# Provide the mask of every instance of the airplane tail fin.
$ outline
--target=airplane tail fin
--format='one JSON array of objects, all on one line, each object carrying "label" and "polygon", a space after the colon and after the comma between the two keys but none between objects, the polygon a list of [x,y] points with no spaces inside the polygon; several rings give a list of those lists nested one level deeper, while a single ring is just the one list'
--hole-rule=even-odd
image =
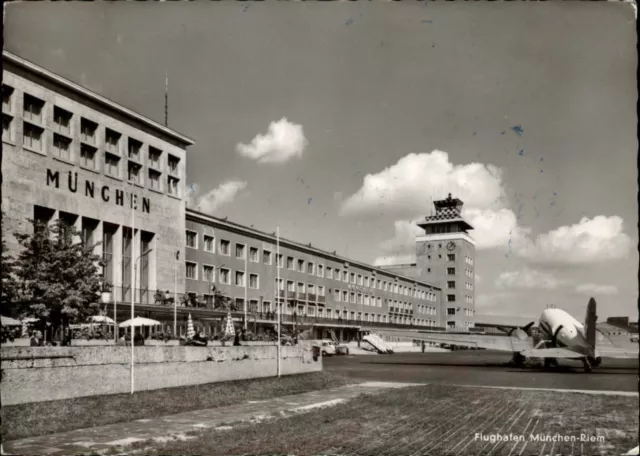
[{"label": "airplane tail fin", "polygon": [[594,298],[590,298],[587,308],[584,329],[585,327],[585,333],[586,339],[588,343],[591,347],[595,349],[596,341],[596,323],[597,319],[596,310],[596,302]]}]

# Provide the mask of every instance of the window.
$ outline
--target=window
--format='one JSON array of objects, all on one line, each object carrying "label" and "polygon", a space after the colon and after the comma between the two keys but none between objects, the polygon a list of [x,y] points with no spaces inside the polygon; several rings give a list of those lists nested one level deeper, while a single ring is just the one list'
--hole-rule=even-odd
[{"label": "window", "polygon": [[324,286],[318,286],[318,296],[325,296],[325,290]]},{"label": "window", "polygon": [[161,173],[150,168],[148,170],[148,180],[149,188],[157,191],[161,191],[160,184]]},{"label": "window", "polygon": [[142,143],[132,138],[128,138],[128,157],[130,160],[134,160],[140,163],[141,161],[140,154],[140,150],[142,146]]},{"label": "window", "polygon": [[358,294],[357,297],[357,303],[359,304],[363,304],[363,296],[362,294]]},{"label": "window", "polygon": [[242,271],[236,271],[235,274],[235,279],[234,284],[237,286],[245,286],[245,273]]},{"label": "window", "polygon": [[205,235],[203,236],[204,242],[204,250],[208,252],[214,252],[214,248],[215,244],[214,241],[214,237],[209,235]]},{"label": "window", "polygon": [[230,241],[225,240],[221,240],[220,243],[220,253],[223,255],[230,255]]},{"label": "window", "polygon": [[455,275],[455,268],[447,268],[447,273],[450,275]]},{"label": "window", "polygon": [[109,153],[105,152],[104,156],[105,160],[105,174],[115,177],[119,177],[119,164],[120,158],[116,156]]},{"label": "window", "polygon": [[58,158],[64,160],[70,161],[71,159],[70,151],[71,147],[71,139],[58,134],[54,133],[53,142],[53,155]]},{"label": "window", "polygon": [[455,308],[447,308],[447,315],[455,315],[456,311]]},{"label": "window", "polygon": [[272,252],[271,252],[267,250],[263,250],[263,263],[269,265],[273,264],[272,263]]},{"label": "window", "polygon": [[282,268],[284,263],[283,262],[283,256],[282,254],[278,254],[277,259],[277,267]]},{"label": "window", "polygon": [[12,117],[6,114],[3,114],[3,130],[2,132],[4,141],[13,141],[13,137],[12,132],[11,123],[13,119]]},{"label": "window", "polygon": [[349,302],[349,295],[347,291],[343,291],[342,293],[343,297],[342,301],[345,302]]},{"label": "window", "polygon": [[186,233],[186,246],[192,248],[197,248],[197,234],[196,232],[187,230]]},{"label": "window", "polygon": [[180,189],[178,184],[180,180],[173,177],[168,177],[167,180],[167,193],[170,195],[176,196],[180,196]]},{"label": "window", "polygon": [[450,302],[455,302],[455,295],[453,295],[449,294],[448,296],[447,294],[447,301]]},{"label": "window", "polygon": [[97,149],[93,147],[89,146],[85,144],[81,144],[80,165],[93,170],[95,169],[95,156]]},{"label": "window", "polygon": [[304,260],[298,260],[298,272],[304,273]]},{"label": "window", "polygon": [[298,293],[304,293],[305,291],[305,284],[301,282],[300,282],[297,284],[298,288]]},{"label": "window", "polygon": [[337,269],[335,271],[335,280],[337,281],[341,281],[341,271]]},{"label": "window", "polygon": [[309,262],[307,265],[307,273],[313,275],[315,271],[315,267],[314,263]]},{"label": "window", "polygon": [[113,130],[106,128],[105,131],[105,150],[114,154],[120,155],[119,146],[121,134]]},{"label": "window", "polygon": [[455,261],[455,254],[448,254],[447,257],[448,261]]},{"label": "window", "polygon": [[293,257],[287,257],[287,269],[293,270],[294,268],[294,261]]},{"label": "window", "polygon": [[214,267],[205,265],[204,267],[203,265],[203,280],[207,281],[208,282],[213,282],[215,281],[214,274]]},{"label": "window", "polygon": [[334,297],[335,301],[340,302],[341,300],[341,294],[340,290],[336,290],[338,289],[334,290]]},{"label": "window", "polygon": [[369,287],[370,285],[370,279],[369,277],[365,277],[364,280],[364,285],[365,287]]},{"label": "window", "polygon": [[317,275],[320,277],[324,277],[324,266],[319,264],[317,268]]},{"label": "window", "polygon": [[350,302],[352,303],[356,303],[356,294],[352,292],[350,295]]},{"label": "window", "polygon": [[152,167],[156,169],[160,169],[160,159],[162,152],[160,149],[155,148],[151,146],[149,146],[148,155],[149,161],[148,166]]},{"label": "window", "polygon": [[98,124],[85,118],[81,118],[81,141],[90,144],[95,144],[96,140],[95,135],[96,137],[96,132]]},{"label": "window", "polygon": [[12,106],[12,97],[14,92],[14,88],[4,84],[2,86],[3,110],[8,111],[6,112],[11,112]]},{"label": "window", "polygon": [[225,284],[230,284],[230,270],[225,268],[220,268],[219,273],[220,283]]},{"label": "window", "polygon": [[170,154],[168,156],[168,163],[169,173],[173,174],[173,175],[177,176],[179,172],[178,169],[180,159]]},{"label": "window", "polygon": [[259,276],[256,274],[250,274],[249,279],[249,287],[253,289],[258,289],[259,287]]},{"label": "window", "polygon": [[185,263],[186,267],[186,278],[197,280],[197,264],[192,262],[187,262]]},{"label": "window", "polygon": [[28,121],[38,123],[42,123],[42,112],[44,105],[44,101],[25,93],[24,96],[24,103],[23,118]]},{"label": "window", "polygon": [[24,146],[37,151],[42,151],[42,136],[44,131],[42,128],[25,122],[23,125],[23,144]]},{"label": "window", "polygon": [[447,284],[447,288],[451,289],[455,289],[455,281],[448,281]]},{"label": "window", "polygon": [[250,247],[249,254],[249,258],[251,262],[256,262],[256,264],[259,260],[259,251],[258,249],[254,247]]},{"label": "window", "polygon": [[236,258],[245,258],[245,245],[236,243]]},{"label": "window", "polygon": [[130,161],[128,164],[128,179],[129,181],[134,183],[135,184],[141,185],[142,182],[141,177],[141,165],[135,163]]},{"label": "window", "polygon": [[358,275],[358,285],[363,285],[363,276],[359,274]]},{"label": "window", "polygon": [[329,279],[333,279],[333,269],[331,267],[327,267],[326,270],[326,277]]},{"label": "window", "polygon": [[287,291],[290,292],[295,292],[295,285],[293,281],[287,281]]},{"label": "window", "polygon": [[56,106],[54,106],[54,127],[56,131],[63,134],[70,135],[71,133],[71,125],[72,113]]},{"label": "window", "polygon": [[350,276],[350,280],[352,284],[355,284],[356,282],[356,275],[355,273],[351,273]]}]

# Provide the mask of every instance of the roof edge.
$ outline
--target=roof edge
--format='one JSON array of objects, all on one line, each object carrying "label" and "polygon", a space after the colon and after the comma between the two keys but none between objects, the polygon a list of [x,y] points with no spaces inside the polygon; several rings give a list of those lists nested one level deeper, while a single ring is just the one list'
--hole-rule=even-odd
[{"label": "roof edge", "polygon": [[102,105],[110,108],[139,121],[151,128],[181,142],[186,146],[190,146],[195,144],[194,140],[154,121],[147,117],[121,105],[80,85],[50,71],[17,55],[3,49],[3,58],[18,66],[26,69],[82,95]]}]

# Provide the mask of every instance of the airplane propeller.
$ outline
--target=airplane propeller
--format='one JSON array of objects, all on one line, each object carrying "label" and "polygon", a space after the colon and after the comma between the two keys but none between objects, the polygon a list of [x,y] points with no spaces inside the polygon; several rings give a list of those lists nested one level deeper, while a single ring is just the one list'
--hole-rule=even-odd
[{"label": "airplane propeller", "polygon": [[500,327],[499,328],[501,331],[506,332],[509,337],[514,337],[520,340],[525,340],[530,336],[530,332],[531,327],[536,323],[531,321],[530,323],[523,327],[506,328]]},{"label": "airplane propeller", "polygon": [[559,333],[563,328],[563,325],[559,325],[555,332],[553,333],[551,343],[552,341],[552,344],[555,348],[557,345],[557,337]]}]

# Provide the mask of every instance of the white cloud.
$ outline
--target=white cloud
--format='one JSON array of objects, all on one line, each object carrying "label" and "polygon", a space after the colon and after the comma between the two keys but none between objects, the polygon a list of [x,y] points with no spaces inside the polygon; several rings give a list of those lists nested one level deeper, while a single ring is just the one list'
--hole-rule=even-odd
[{"label": "white cloud", "polygon": [[225,182],[203,195],[199,195],[199,188],[195,183],[188,188],[188,200],[187,205],[191,208],[206,213],[211,214],[215,213],[218,208],[233,201],[238,194],[248,186],[247,181],[230,180]]},{"label": "white cloud", "polygon": [[496,280],[495,283],[496,287],[504,289],[529,289],[533,290],[538,289],[555,289],[564,283],[557,279],[552,275],[527,268],[519,271],[511,271],[502,273]]},{"label": "white cloud", "polygon": [[464,202],[467,206],[483,209],[492,208],[496,209],[503,206],[502,171],[494,166],[475,163],[453,166],[446,152],[435,150],[430,153],[412,153],[402,158],[395,164],[376,174],[368,174],[359,190],[344,201],[341,210],[342,215],[375,214],[383,210],[388,213],[393,212],[410,217],[428,214],[432,209],[432,199],[443,198],[449,191]]},{"label": "white cloud", "polygon": [[602,285],[591,283],[584,283],[576,286],[576,292],[581,293],[587,295],[613,295],[618,293],[618,290],[616,286],[608,285]]},{"label": "white cloud", "polygon": [[480,250],[501,247],[512,249],[520,246],[526,243],[526,238],[530,231],[530,229],[518,226],[516,215],[511,210],[504,208],[498,210],[466,208],[462,211],[463,217],[475,228],[471,231],[471,235],[476,242],[476,248]]},{"label": "white cloud", "polygon": [[523,257],[533,262],[544,263],[565,263],[572,264],[591,263],[618,259],[626,257],[632,249],[631,238],[623,232],[623,219],[617,216],[606,217],[601,215],[591,219],[584,217],[576,224],[569,226],[563,226],[544,234],[539,235],[536,239],[519,248],[518,254]]},{"label": "white cloud", "polygon": [[249,145],[239,143],[236,147],[237,153],[241,155],[258,161],[258,163],[283,163],[294,157],[301,157],[303,151],[308,144],[304,134],[303,126],[289,122],[286,118],[283,118],[276,122],[271,122],[268,131],[265,135],[259,134],[253,139]]}]

